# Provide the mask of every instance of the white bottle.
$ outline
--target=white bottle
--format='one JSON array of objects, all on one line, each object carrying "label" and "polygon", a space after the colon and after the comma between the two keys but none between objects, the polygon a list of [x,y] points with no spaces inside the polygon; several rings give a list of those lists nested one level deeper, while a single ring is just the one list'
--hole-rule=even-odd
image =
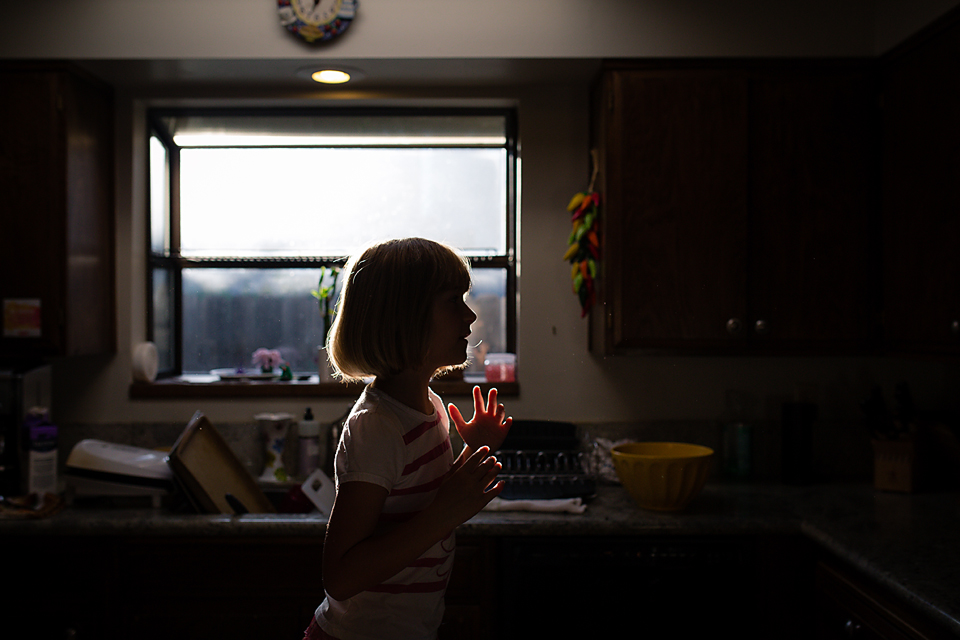
[{"label": "white bottle", "polygon": [[319,439],[319,424],[314,418],[311,409],[307,408],[303,419],[299,424],[299,435],[298,439],[299,451],[299,475],[304,478],[310,475],[319,465],[320,444]]},{"label": "white bottle", "polygon": [[28,492],[42,497],[45,493],[56,494],[58,486],[57,475],[57,442],[58,430],[56,426],[50,423],[49,414],[46,408],[38,407],[33,407],[27,413],[25,425],[29,441],[28,450]]}]

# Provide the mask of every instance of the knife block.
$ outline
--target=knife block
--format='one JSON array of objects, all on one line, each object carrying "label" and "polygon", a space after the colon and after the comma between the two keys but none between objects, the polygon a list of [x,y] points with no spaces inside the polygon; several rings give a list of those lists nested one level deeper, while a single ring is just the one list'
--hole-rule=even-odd
[{"label": "knife block", "polygon": [[902,440],[881,440],[873,439],[872,443],[874,452],[874,487],[880,490],[912,493],[918,488],[918,468],[917,443],[914,439]]}]

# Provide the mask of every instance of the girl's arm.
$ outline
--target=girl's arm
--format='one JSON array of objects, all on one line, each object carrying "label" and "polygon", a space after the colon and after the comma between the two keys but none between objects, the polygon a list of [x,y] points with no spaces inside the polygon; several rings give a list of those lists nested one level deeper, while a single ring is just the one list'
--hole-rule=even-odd
[{"label": "girl's arm", "polygon": [[328,594],[336,600],[344,600],[387,580],[405,568],[459,525],[477,513],[503,489],[502,482],[485,492],[500,471],[500,463],[490,455],[487,446],[475,451],[465,448],[456,462],[452,473],[441,486],[431,504],[411,519],[385,532],[377,531],[377,525],[388,493],[386,489],[372,483],[356,481],[340,484],[328,523],[323,552],[323,585]]}]

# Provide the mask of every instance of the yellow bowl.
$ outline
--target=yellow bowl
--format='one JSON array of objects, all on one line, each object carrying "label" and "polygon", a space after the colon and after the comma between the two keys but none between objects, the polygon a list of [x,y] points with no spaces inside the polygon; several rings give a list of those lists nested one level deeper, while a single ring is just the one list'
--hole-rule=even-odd
[{"label": "yellow bowl", "polygon": [[612,448],[611,455],[616,472],[622,484],[641,508],[658,511],[676,511],[684,509],[700,492],[707,478],[714,451],[708,447],[691,444],[667,442],[636,442],[618,445]]}]

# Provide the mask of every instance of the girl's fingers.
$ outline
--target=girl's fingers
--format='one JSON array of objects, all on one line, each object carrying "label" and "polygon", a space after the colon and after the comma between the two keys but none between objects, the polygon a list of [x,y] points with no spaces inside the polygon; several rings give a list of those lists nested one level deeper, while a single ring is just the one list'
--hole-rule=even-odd
[{"label": "girl's fingers", "polygon": [[485,445],[478,448],[468,459],[469,468],[472,470],[476,470],[485,462],[487,458],[493,458],[489,454],[490,450],[488,446]]},{"label": "girl's fingers", "polygon": [[487,407],[492,411],[497,405],[496,400],[497,402],[497,395],[498,395],[496,387],[492,387],[489,392],[488,396],[488,400]]},{"label": "girl's fingers", "polygon": [[473,389],[473,395],[475,407],[475,414],[482,413],[485,409],[483,399],[482,391],[479,386],[475,385]]},{"label": "girl's fingers", "polygon": [[495,465],[494,463],[487,472],[484,477],[484,486],[489,485],[499,474],[503,466],[498,462],[495,461]]},{"label": "girl's fingers", "polygon": [[458,408],[454,404],[450,403],[448,406],[449,413],[455,424],[458,428],[463,425],[465,425],[465,421],[462,416]]},{"label": "girl's fingers", "polygon": [[503,481],[500,481],[488,489],[484,492],[484,496],[486,500],[486,504],[494,498],[501,493],[505,486]]}]

